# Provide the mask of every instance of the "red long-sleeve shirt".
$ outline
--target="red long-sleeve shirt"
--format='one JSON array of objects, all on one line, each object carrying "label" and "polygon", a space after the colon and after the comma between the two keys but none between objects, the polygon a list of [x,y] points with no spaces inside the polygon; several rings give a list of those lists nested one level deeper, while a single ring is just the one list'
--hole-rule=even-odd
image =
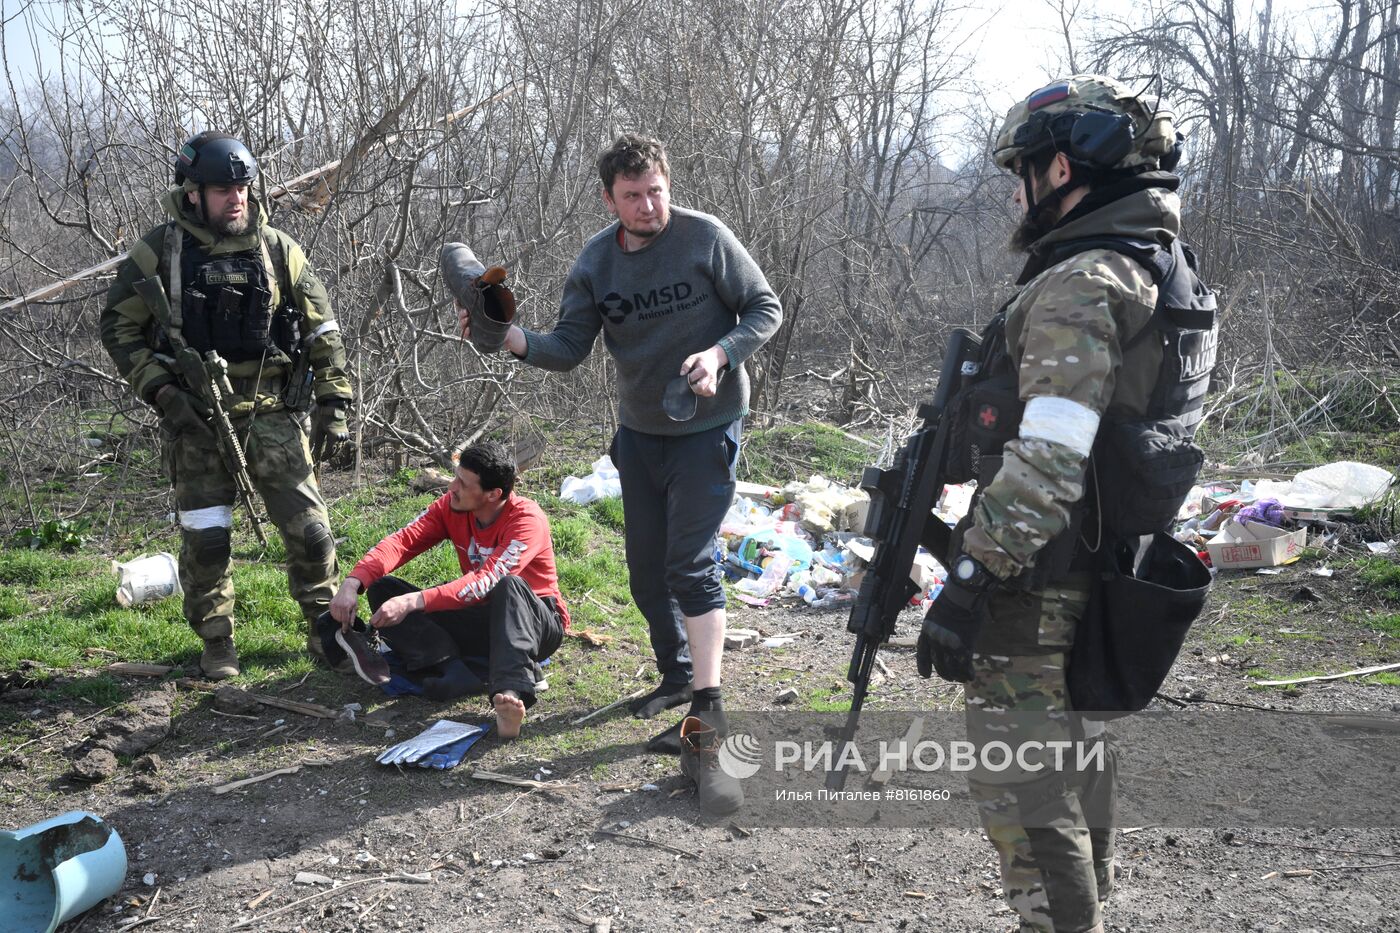
[{"label": "red long-sleeve shirt", "polygon": [[548,518],[534,500],[511,494],[496,519],[486,528],[479,527],[472,513],[452,511],[449,494],[441,497],[411,524],[383,539],[356,564],[350,575],[360,581],[362,590],[444,540],[452,541],[464,575],[457,579],[423,591],[426,611],[450,610],[481,601],[506,574],[519,575],[537,596],[555,598],[566,631],[570,623],[568,611],[560,592]]}]

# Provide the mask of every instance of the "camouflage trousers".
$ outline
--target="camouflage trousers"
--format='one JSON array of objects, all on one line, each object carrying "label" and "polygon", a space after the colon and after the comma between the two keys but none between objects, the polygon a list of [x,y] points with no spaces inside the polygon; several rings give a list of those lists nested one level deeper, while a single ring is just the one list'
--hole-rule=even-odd
[{"label": "camouflage trousers", "polygon": [[[328,513],[313,471],[307,431],[299,414],[276,410],[233,422],[247,455],[249,474],[271,521],[281,534],[285,545],[290,594],[309,621],[327,608],[333,595],[338,569]],[[239,511],[234,480],[223,464],[212,437],[163,432],[163,460],[173,486],[182,537],[179,574],[184,594],[183,614],[201,638],[227,636],[233,633],[234,593],[230,570],[231,534],[234,512]]]},{"label": "camouflage trousers", "polygon": [[[1004,768],[981,767],[968,777],[984,830],[999,855],[1004,897],[1021,918],[1021,930],[1045,933],[1081,933],[1102,930],[1102,906],[1112,890],[1116,795],[1116,755],[1101,724],[1070,715],[1064,667],[1076,624],[1088,603],[1088,578],[1074,578],[1062,586],[1035,592],[998,592],[974,654],[974,679],[966,685],[966,717],[969,740],[985,750],[989,743],[1003,743],[1020,754]],[[1004,755],[980,757],[1001,766]],[[1085,767],[1076,767],[1083,749]]]}]

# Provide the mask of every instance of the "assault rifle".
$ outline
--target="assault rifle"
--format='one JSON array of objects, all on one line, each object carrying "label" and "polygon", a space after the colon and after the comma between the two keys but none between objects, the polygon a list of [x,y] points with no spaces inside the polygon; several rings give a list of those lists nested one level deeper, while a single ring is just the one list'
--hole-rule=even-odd
[{"label": "assault rifle", "polygon": [[[853,741],[879,649],[894,633],[898,615],[918,589],[909,575],[920,543],[939,558],[945,558],[950,545],[951,529],[930,513],[943,486],[951,426],[945,412],[952,396],[977,372],[980,340],[968,330],[958,329],[952,332],[933,400],[918,407],[922,424],[898,452],[890,468],[866,467],[860,484],[871,496],[864,532],[876,545],[848,622],[848,631],[857,635],[847,678],[853,685],[853,699],[839,747],[841,753]],[[830,790],[844,789],[846,774],[839,768],[828,773],[827,785]]]},{"label": "assault rifle", "polygon": [[156,276],[135,282],[134,287],[136,292],[152,309],[169,336],[172,347],[176,351],[174,360],[179,376],[191,392],[211,410],[211,425],[224,466],[234,481],[239,500],[244,507],[261,546],[266,549],[269,543],[254,505],[253,496],[254,489],[249,476],[245,452],[229,417],[223,398],[234,394],[228,379],[226,363],[213,349],[203,355],[185,342],[178,329],[172,326],[171,309],[163,286]]}]

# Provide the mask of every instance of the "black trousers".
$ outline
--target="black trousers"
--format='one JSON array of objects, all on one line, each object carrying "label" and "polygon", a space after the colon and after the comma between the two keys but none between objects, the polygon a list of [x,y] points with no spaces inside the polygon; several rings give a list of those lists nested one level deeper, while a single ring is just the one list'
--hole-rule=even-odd
[{"label": "black trousers", "polygon": [[726,606],[720,571],[714,559],[715,537],[733,499],[741,423],[737,421],[690,435],[670,436],[653,435],[619,427],[609,451],[619,471],[625,515],[625,545],[632,597],[649,626],[650,639],[663,683],[684,685],[692,680],[692,658],[683,616],[697,616]]},{"label": "black trousers", "polygon": [[[534,705],[537,663],[551,656],[562,644],[563,627],[553,599],[540,599],[518,575],[507,575],[492,589],[484,601],[457,609],[433,612],[416,611],[409,613],[399,625],[378,629],[379,636],[394,650],[410,673],[424,672],[449,660],[484,657],[489,661],[488,695],[513,690],[528,707]],[[392,597],[420,591],[418,587],[392,576],[385,576],[370,586],[365,596],[373,612]]]}]

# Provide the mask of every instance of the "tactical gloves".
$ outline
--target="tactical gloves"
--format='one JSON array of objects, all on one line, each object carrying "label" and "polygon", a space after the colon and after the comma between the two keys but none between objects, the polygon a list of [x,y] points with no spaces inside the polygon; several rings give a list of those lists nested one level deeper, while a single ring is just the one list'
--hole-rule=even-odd
[{"label": "tactical gloves", "polygon": [[935,669],[944,680],[966,683],[972,680],[974,675],[972,656],[977,634],[985,618],[986,604],[991,588],[997,581],[979,562],[965,554],[955,559],[944,587],[927,612],[917,644],[917,668],[920,676],[928,678]]},{"label": "tactical gloves", "polygon": [[486,269],[465,244],[450,242],[443,245],[440,258],[440,266],[444,284],[457,302],[468,313],[469,339],[482,353],[496,353],[502,348],[516,311],[516,302],[512,291],[505,284],[507,270],[499,265]]},{"label": "tactical gloves", "polygon": [[167,384],[157,392],[156,403],[162,415],[162,421],[168,430],[177,435],[195,435],[213,440],[213,431],[206,418],[207,410],[192,394],[176,387],[172,384]]},{"label": "tactical gloves", "polygon": [[346,412],[347,401],[340,399],[329,399],[318,404],[312,416],[310,440],[314,460],[319,463],[344,454],[349,446],[350,436]]}]

